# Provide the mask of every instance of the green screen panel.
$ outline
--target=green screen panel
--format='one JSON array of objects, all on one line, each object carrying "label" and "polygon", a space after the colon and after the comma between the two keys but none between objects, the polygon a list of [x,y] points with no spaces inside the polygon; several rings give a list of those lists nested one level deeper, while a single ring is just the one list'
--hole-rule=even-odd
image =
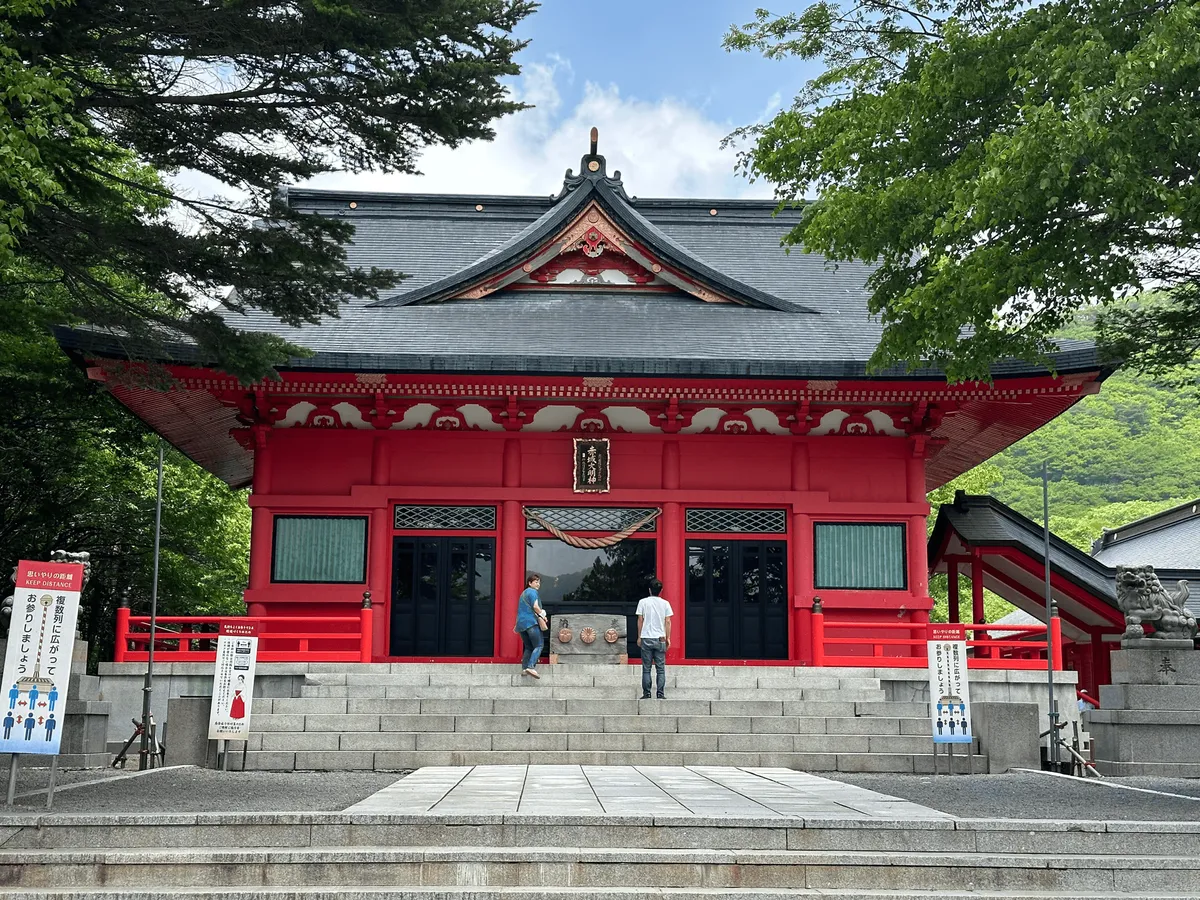
[{"label": "green screen panel", "polygon": [[816,523],[814,533],[815,587],[819,589],[891,589],[902,590],[906,588],[905,529],[904,523]]},{"label": "green screen panel", "polygon": [[324,583],[363,583],[365,579],[367,517],[327,517],[275,516],[271,581],[278,582]]}]

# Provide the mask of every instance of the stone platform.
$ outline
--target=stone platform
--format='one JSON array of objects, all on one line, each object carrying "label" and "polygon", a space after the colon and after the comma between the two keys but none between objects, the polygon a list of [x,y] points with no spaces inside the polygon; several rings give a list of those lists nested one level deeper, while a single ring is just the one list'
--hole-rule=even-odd
[{"label": "stone platform", "polygon": [[461,815],[638,816],[746,818],[799,818],[920,820],[953,818],[945,813],[859,787],[784,768],[582,766],[540,765],[532,766],[430,767],[420,770],[347,809],[349,813]]},{"label": "stone platform", "polygon": [[649,897],[677,900],[771,900],[808,897],[826,900],[914,900],[934,895],[945,900],[1049,900],[1055,898],[1162,900],[1200,896],[1200,823],[1075,822],[963,819],[860,788],[784,769],[520,767],[422,769],[343,812],[217,813],[159,815],[0,815],[0,880],[6,900],[155,900],[164,896],[210,900],[567,900],[622,900]]}]

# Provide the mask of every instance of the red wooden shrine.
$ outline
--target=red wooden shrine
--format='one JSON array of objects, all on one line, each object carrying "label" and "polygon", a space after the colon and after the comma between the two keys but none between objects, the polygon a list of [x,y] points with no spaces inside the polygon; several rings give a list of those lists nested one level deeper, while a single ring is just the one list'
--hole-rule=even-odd
[{"label": "red wooden shrine", "polygon": [[[62,330],[59,340],[124,404],[202,465],[234,485],[250,484],[253,519],[247,613],[262,620],[263,659],[517,660],[520,642],[511,627],[527,569],[542,570],[549,611],[631,615],[649,577],[659,576],[676,613],[670,660],[676,663],[923,664],[924,626],[929,617],[926,492],[1006,447],[1098,388],[1106,374],[1091,347],[1078,341],[1056,357],[1056,373],[1019,363],[997,367],[993,383],[948,384],[938,372],[866,374],[880,329],[866,313],[865,265],[832,270],[818,257],[783,253],[778,238],[796,218],[757,201],[633,200],[593,145],[557,198],[443,197],[291,191],[288,201],[315,214],[351,216],[357,227],[350,264],[389,265],[415,275],[394,296],[351,304],[341,319],[296,331],[259,315],[247,327],[285,334],[315,353],[280,369],[281,380],[246,384],[196,362],[190,348],[178,347],[166,366],[177,381],[167,393],[136,386],[116,345],[90,332]],[[527,516],[532,509],[573,536],[605,537],[651,510],[660,515],[606,555],[580,556]],[[604,478],[580,491],[575,440],[608,438]],[[1007,666],[1021,663],[1000,641],[978,658]],[[146,647],[119,645],[118,659]]]}]

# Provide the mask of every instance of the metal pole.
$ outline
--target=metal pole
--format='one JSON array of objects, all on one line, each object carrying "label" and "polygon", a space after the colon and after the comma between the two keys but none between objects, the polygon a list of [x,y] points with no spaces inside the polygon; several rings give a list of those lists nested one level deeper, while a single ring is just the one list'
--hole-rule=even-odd
[{"label": "metal pole", "polygon": [[10,757],[10,768],[7,789],[7,807],[13,807],[15,800],[15,793],[17,780],[18,762],[18,758],[19,754],[13,753]]},{"label": "metal pole", "polygon": [[153,558],[153,572],[150,611],[150,634],[148,646],[148,662],[143,689],[142,732],[139,753],[139,770],[147,769],[150,735],[149,723],[151,712],[151,702],[157,607],[157,595],[160,553],[160,543],[164,453],[163,444],[160,438],[158,448],[157,497],[156,504]]},{"label": "metal pole", "polygon": [[1047,463],[1044,459],[1042,467],[1043,502],[1044,589],[1045,589],[1048,690],[1048,716],[1050,728],[1050,740],[1048,758],[1053,770],[1058,771],[1060,756],[1057,742],[1058,734],[1057,724],[1058,718],[1055,694],[1052,634],[1052,620],[1057,614],[1052,596],[1050,554],[1050,540]]},{"label": "metal pole", "polygon": [[58,755],[53,755],[51,762],[47,795],[46,808],[48,810],[52,809],[57,777],[57,773],[59,761]]}]

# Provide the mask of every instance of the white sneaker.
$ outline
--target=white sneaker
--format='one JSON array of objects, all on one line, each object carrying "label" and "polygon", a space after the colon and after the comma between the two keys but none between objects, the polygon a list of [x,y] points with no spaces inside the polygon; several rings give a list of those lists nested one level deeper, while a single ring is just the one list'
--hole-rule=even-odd
[{"label": "white sneaker", "polygon": [[536,679],[540,679],[539,673],[534,669],[526,669],[527,674]]}]

